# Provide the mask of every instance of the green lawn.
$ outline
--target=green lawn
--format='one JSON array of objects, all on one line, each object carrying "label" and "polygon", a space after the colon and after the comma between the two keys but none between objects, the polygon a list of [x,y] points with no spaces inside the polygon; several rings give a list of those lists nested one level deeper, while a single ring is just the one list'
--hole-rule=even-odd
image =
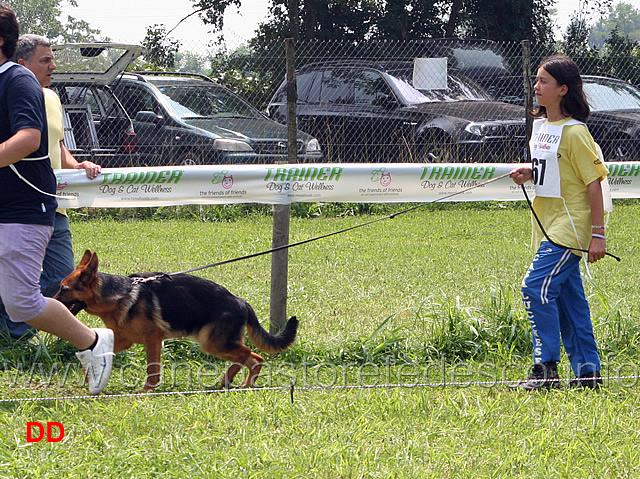
[{"label": "green lawn", "polygon": [[[290,251],[288,311],[301,321],[298,339],[289,352],[269,357],[259,386],[275,389],[222,392],[216,389],[225,364],[202,354],[191,341],[173,340],[165,343],[163,380],[156,396],[133,396],[144,380],[144,354],[138,346],[117,356],[113,375],[103,397],[87,399],[71,346],[46,334],[28,344],[0,340],[0,357],[5,367],[0,372],[0,478],[91,477],[145,478],[176,477],[390,478],[638,477],[639,397],[637,379],[612,379],[600,392],[565,390],[541,394],[511,393],[503,382],[521,379],[530,364],[529,330],[519,298],[519,284],[532,258],[529,213],[522,204],[487,204],[434,205],[340,235],[298,247]],[[212,221],[204,209],[188,209],[178,214],[157,214],[151,219],[124,219],[126,215],[76,214],[71,218],[77,259],[86,248],[98,251],[102,271],[122,275],[146,271],[177,271],[269,249],[272,218],[263,214],[238,214],[225,221]],[[622,258],[620,263],[608,258],[591,267],[592,278],[585,283],[607,376],[636,376],[640,357],[638,250],[640,202],[617,202],[607,233],[610,250]],[[269,255],[197,272],[250,301],[267,327],[269,307],[270,259]],[[292,217],[291,241],[298,241],[375,219],[381,215],[324,215],[314,218]],[[66,435],[61,442],[27,442],[27,421],[63,423]],[[100,319],[82,313],[78,316],[93,327],[101,324]],[[349,388],[353,386],[400,384],[416,387]],[[74,398],[8,402],[12,399],[64,397]],[[566,359],[561,368],[564,378],[570,377]],[[296,382],[292,401],[288,385]]]}]

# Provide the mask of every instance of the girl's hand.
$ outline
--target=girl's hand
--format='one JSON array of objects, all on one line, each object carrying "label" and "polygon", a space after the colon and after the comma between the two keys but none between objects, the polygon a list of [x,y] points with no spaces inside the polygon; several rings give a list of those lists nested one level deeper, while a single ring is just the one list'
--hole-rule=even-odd
[{"label": "girl's hand", "polygon": [[524,166],[513,169],[510,173],[510,176],[516,184],[521,185],[528,181],[533,180],[533,171],[531,167]]},{"label": "girl's hand", "polygon": [[606,251],[606,240],[602,238],[592,237],[589,248],[588,255],[588,262],[593,263],[605,257]]}]

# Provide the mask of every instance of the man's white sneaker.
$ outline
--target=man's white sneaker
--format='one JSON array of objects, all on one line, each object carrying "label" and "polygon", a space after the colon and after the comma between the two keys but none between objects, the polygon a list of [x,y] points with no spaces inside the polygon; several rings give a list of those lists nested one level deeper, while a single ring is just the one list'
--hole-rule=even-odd
[{"label": "man's white sneaker", "polygon": [[88,382],[89,393],[93,395],[100,394],[106,385],[111,373],[114,353],[114,336],[113,331],[107,328],[94,328],[98,338],[97,343],[92,350],[85,350],[76,352],[76,355],[80,361],[85,372],[85,376]]}]

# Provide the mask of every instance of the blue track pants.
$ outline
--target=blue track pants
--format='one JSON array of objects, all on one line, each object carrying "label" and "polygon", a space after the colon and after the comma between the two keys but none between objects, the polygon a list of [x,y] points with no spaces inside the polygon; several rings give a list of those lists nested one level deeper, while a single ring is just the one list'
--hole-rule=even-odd
[{"label": "blue track pants", "polygon": [[579,264],[581,258],[565,248],[555,246],[548,242],[542,242],[523,280],[521,289],[525,308],[532,328],[533,353],[534,363],[553,361],[560,362],[560,337],[575,375],[579,376],[600,370],[600,359],[595,341],[588,302],[585,296]]}]

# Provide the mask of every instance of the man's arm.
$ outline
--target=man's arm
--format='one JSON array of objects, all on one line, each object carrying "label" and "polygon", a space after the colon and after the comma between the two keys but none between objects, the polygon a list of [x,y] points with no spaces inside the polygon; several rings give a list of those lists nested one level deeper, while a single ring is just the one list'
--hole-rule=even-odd
[{"label": "man's arm", "polygon": [[0,167],[4,167],[16,163],[35,151],[40,147],[41,134],[40,130],[33,128],[26,128],[20,130],[8,139],[0,144]]},{"label": "man's arm", "polygon": [[101,166],[89,161],[78,162],[61,140],[60,144],[61,152],[61,167],[64,169],[85,169],[88,178],[92,179],[96,178],[101,171]]}]

